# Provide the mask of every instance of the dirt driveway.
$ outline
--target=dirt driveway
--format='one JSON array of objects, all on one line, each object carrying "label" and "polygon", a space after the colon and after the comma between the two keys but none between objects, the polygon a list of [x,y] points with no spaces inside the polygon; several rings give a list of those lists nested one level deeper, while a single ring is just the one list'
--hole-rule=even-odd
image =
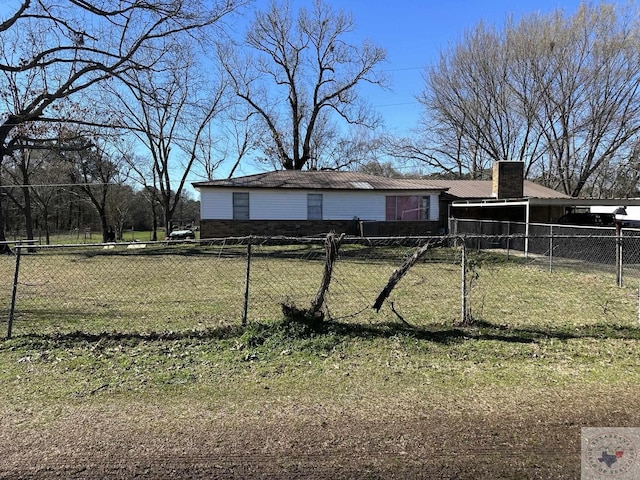
[{"label": "dirt driveway", "polygon": [[537,391],[509,398],[480,392],[477,396],[443,402],[404,395],[400,398],[377,396],[322,402],[264,394],[264,398],[232,404],[206,401],[165,403],[159,398],[144,398],[134,402],[110,398],[83,400],[59,406],[25,409],[2,408],[0,438],[0,478],[5,479],[198,479],[213,478],[414,479],[477,479],[578,478],[580,470],[580,430],[582,426],[640,426],[640,415],[636,407],[637,386],[622,385],[587,391]]}]

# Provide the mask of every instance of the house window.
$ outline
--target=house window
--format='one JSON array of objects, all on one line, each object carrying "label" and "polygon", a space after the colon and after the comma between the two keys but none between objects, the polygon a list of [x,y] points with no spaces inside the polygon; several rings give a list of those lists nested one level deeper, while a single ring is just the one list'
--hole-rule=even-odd
[{"label": "house window", "polygon": [[386,213],[385,217],[387,221],[408,220],[429,220],[430,204],[430,196],[386,196]]},{"label": "house window", "polygon": [[430,196],[423,196],[421,199],[422,205],[421,203],[420,219],[423,220],[429,220],[430,214]]},{"label": "house window", "polygon": [[323,216],[322,208],[323,200],[323,194],[307,194],[307,220],[322,220]]},{"label": "house window", "polygon": [[233,220],[249,220],[249,193],[245,193],[233,192]]}]

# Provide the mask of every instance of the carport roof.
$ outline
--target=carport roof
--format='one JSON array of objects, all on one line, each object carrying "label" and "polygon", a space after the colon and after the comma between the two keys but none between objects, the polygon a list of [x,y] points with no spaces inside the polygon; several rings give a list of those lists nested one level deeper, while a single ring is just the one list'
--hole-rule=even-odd
[{"label": "carport roof", "polygon": [[603,206],[640,206],[640,198],[626,199],[616,198],[618,199],[602,199],[588,198],[590,199],[566,197],[564,198],[535,198],[513,199],[492,199],[470,200],[459,200],[451,203],[451,207],[490,207],[513,206],[521,206],[525,205],[534,206],[561,206],[580,207]]},{"label": "carport roof", "polygon": [[[447,194],[460,199],[488,199],[492,198],[493,184],[492,180],[429,180],[434,186],[448,187]],[[525,180],[523,187],[525,197],[532,198],[571,198],[567,195],[547,187]]]}]

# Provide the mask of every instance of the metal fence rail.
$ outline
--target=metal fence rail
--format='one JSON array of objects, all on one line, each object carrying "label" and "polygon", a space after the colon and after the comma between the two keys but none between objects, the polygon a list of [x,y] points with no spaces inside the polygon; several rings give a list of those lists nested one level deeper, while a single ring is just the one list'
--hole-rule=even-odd
[{"label": "metal fence rail", "polygon": [[[283,318],[282,304],[308,307],[319,287],[325,266],[325,239],[243,237],[184,243],[132,243],[50,246],[15,244],[14,255],[0,256],[0,314],[7,327],[7,336],[78,331],[90,333],[200,330]],[[559,234],[524,236],[518,233],[510,235],[461,235],[444,237],[374,238],[347,237],[342,240],[323,307],[324,318],[369,324],[401,321],[411,325],[453,324],[468,320],[527,324],[541,321],[551,308],[565,316],[568,322],[598,322],[615,318],[622,322],[638,322],[638,277],[640,273],[640,236],[574,236]],[[393,288],[379,313],[371,307],[389,280],[418,249],[427,245],[424,251]]]}]

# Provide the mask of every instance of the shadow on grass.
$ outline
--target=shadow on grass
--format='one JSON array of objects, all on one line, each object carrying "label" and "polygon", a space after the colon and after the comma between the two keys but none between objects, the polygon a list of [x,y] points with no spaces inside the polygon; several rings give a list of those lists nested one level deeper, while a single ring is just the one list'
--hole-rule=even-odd
[{"label": "shadow on grass", "polygon": [[516,328],[498,324],[482,320],[476,320],[470,328],[472,330],[478,330],[482,332],[499,331],[504,332],[509,335],[514,335],[524,338],[528,338],[536,340],[549,339],[567,340],[587,338],[600,339],[617,339],[640,340],[640,326],[603,323],[573,327],[569,326],[563,327],[557,327],[541,328],[543,327]]},{"label": "shadow on grass", "polygon": [[197,330],[146,332],[110,332],[90,333],[78,331],[41,334],[33,333],[16,336],[10,341],[0,342],[0,349],[28,346],[32,348],[71,348],[83,345],[99,345],[105,347],[116,345],[134,346],[146,342],[171,342],[201,343],[234,340],[251,344],[261,344],[270,338],[276,338],[283,343],[313,338],[332,337],[336,340],[345,339],[409,338],[443,344],[454,344],[469,341],[494,341],[527,344],[549,339],[564,341],[583,338],[640,340],[640,328],[635,326],[599,324],[573,328],[514,328],[477,319],[472,326],[462,327],[429,326],[413,327],[397,323],[359,324],[328,321],[311,325],[287,320],[271,323],[251,323],[247,326],[229,325]]},{"label": "shadow on grass", "polygon": [[79,331],[46,333],[42,334],[32,333],[15,336],[11,341],[12,345],[48,348],[70,348],[90,344],[100,344],[105,347],[112,345],[123,345],[134,346],[140,343],[149,342],[157,342],[180,341],[184,340],[201,341],[223,340],[227,339],[238,338],[244,333],[245,328],[239,325],[235,326],[229,325],[209,329],[197,330],[149,332],[127,332],[109,331],[93,333]]},{"label": "shadow on grass", "polygon": [[[100,245],[78,246],[77,250],[70,250],[65,254],[75,254],[82,258],[88,259],[96,257],[152,257],[157,256],[208,257],[215,256],[223,258],[247,257],[247,247],[246,238],[228,242],[207,240],[197,241],[115,243],[112,248],[106,248]],[[324,238],[298,240],[272,238],[254,240],[252,256],[258,258],[306,260],[324,260],[325,256]],[[388,245],[357,239],[343,245],[340,251],[340,259],[352,261],[400,262],[407,255],[407,249],[415,249],[425,243],[419,238],[407,238],[400,240],[392,240]],[[429,261],[449,261],[453,251],[450,247],[453,243],[448,239],[431,239],[433,248],[424,260]]]}]

